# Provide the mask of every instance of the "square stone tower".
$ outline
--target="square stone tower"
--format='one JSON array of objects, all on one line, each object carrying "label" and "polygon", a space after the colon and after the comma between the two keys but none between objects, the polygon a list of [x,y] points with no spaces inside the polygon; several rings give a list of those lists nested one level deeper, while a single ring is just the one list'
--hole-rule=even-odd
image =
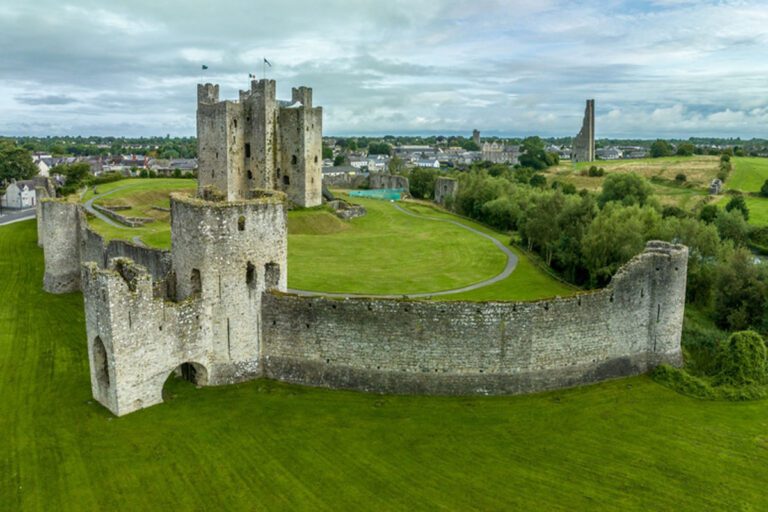
[{"label": "square stone tower", "polygon": [[224,194],[229,201],[251,198],[253,189],[277,190],[285,193],[290,201],[302,207],[318,206],[322,203],[321,183],[322,173],[322,107],[312,107],[312,89],[304,86],[292,89],[292,101],[280,101],[276,99],[276,85],[274,80],[252,80],[250,90],[240,92],[238,101],[219,101],[219,85],[198,84],[197,132],[198,140],[198,189],[213,188]]}]

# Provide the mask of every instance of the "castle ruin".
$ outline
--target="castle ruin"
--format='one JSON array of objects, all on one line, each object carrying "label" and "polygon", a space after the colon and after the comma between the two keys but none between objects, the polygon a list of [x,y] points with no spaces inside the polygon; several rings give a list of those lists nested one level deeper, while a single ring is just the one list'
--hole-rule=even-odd
[{"label": "castle ruin", "polygon": [[274,80],[252,80],[250,91],[240,91],[238,101],[219,101],[219,85],[198,84],[197,120],[199,189],[212,188],[224,193],[227,200],[249,199],[251,189],[284,191],[290,201],[302,207],[319,206],[322,202],[322,107],[312,107],[312,89],[307,87],[293,88],[291,102],[276,100],[276,84]]},{"label": "castle ruin", "polygon": [[[245,140],[262,141],[235,126],[254,121],[254,110],[206,100],[202,107],[222,110],[218,113],[203,113],[198,129],[216,132],[212,119],[225,124],[206,146],[209,177],[202,178],[197,196],[171,195],[172,248],[168,252],[119,241],[106,242],[89,227],[81,205],[65,198],[44,200],[38,220],[45,259],[44,289],[54,293],[83,290],[92,395],[118,417],[162,402],[162,387],[172,373],[202,386],[227,384],[262,377],[302,384],[388,393],[469,394],[509,394],[560,388],[644,372],[661,363],[682,363],[680,343],[685,297],[687,247],[650,241],[644,251],[622,267],[604,289],[569,297],[526,302],[478,302],[307,297],[287,293],[287,205],[291,193],[309,202],[306,189],[285,183],[286,191],[275,190],[280,181],[257,182],[239,171],[258,172],[259,180],[277,179],[279,156],[267,163],[262,154],[292,155],[307,144],[296,139],[288,146],[277,129],[270,132],[282,144],[276,153],[274,145],[251,146],[252,161],[245,158]],[[262,81],[240,98],[249,101],[269,83]],[[198,88],[210,99],[214,85]],[[215,156],[216,148],[226,148],[227,156]],[[456,191],[446,182],[446,196]]]},{"label": "castle ruin", "polygon": [[591,162],[595,160],[595,129],[594,106],[594,99],[588,99],[586,102],[586,107],[581,129],[573,141],[571,157],[573,162]]}]

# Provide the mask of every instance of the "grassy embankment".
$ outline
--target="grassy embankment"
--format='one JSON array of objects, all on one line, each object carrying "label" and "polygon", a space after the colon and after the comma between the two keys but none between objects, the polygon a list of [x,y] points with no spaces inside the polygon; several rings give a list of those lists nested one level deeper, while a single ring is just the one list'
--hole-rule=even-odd
[{"label": "grassy embankment", "polygon": [[470,398],[384,396],[298,387],[263,381],[205,389],[173,381],[166,384],[167,403],[117,419],[91,400],[81,294],[53,296],[42,292],[42,252],[36,245],[33,221],[0,227],[0,439],[0,510],[44,511],[91,510],[351,510],[517,509],[526,510],[761,510],[768,508],[768,467],[767,402],[704,402],[679,395],[641,376],[577,389],[520,397]]},{"label": "grassy embankment", "polygon": [[[197,181],[190,179],[138,179],[124,180],[96,186],[99,195],[109,193],[94,203],[105,207],[114,206],[131,206],[129,210],[122,210],[117,213],[129,217],[141,217],[154,219],[154,221],[137,228],[123,227],[115,227],[95,217],[89,218],[90,225],[99,233],[107,239],[121,239],[130,241],[136,238],[146,245],[165,249],[170,248],[170,213],[152,207],[169,208],[170,204],[169,196],[172,191],[191,192],[197,187]],[[89,188],[82,201],[86,201],[94,197],[93,188]]]}]

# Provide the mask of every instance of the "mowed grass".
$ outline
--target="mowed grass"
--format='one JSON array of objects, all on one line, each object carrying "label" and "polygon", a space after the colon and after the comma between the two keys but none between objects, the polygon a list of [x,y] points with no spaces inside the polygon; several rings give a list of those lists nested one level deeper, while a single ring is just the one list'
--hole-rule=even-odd
[{"label": "mowed grass", "polygon": [[[117,212],[127,217],[139,217],[155,219],[153,221],[136,228],[126,226],[116,227],[94,217],[90,218],[89,223],[94,230],[107,239],[119,239],[129,241],[138,241],[150,247],[169,249],[171,244],[170,227],[170,213],[157,208],[170,208],[170,192],[186,192],[191,193],[197,188],[197,181],[193,179],[157,179],[130,179],[95,186],[99,196],[110,192],[93,203],[103,206],[131,206],[129,210],[121,210]],[[92,186],[83,197],[84,202],[94,197]]]},{"label": "mowed grass", "polygon": [[[488,240],[454,225],[411,216],[395,208],[395,204],[387,201],[355,198],[355,202],[363,205],[367,211],[366,215],[338,225],[347,227],[326,233],[330,213],[320,210],[289,212],[289,229],[288,286],[294,289],[348,293],[396,294],[432,292],[457,288],[488,279],[502,272],[506,264],[506,256]],[[309,227],[316,223],[323,234],[318,234]],[[290,226],[304,226],[297,232],[292,232]]]},{"label": "mowed grass", "polygon": [[725,184],[726,188],[746,192],[759,192],[762,186],[768,178],[768,158],[744,157],[734,157],[732,160],[733,166],[733,170]]},{"label": "mowed grass", "polygon": [[768,402],[705,402],[678,395],[642,376],[576,389],[519,397],[463,397],[387,396],[298,387],[261,380],[232,386],[198,389],[179,381],[166,385],[167,403],[117,419],[91,399],[81,294],[57,296],[42,293],[42,253],[35,243],[35,227],[32,221],[0,227],[0,442],[0,511],[279,510],[760,510],[768,509]]},{"label": "mowed grass", "polygon": [[465,300],[472,301],[515,300],[526,301],[559,296],[564,297],[578,293],[579,289],[556,279],[536,266],[525,253],[510,246],[510,235],[496,231],[473,221],[455,216],[429,204],[409,202],[401,205],[411,211],[422,216],[456,221],[490,235],[514,251],[518,258],[518,263],[513,273],[505,279],[496,283],[475,290],[437,297],[436,300]]},{"label": "mowed grass", "polygon": [[[749,213],[748,224],[755,226],[764,226],[768,225],[768,198],[764,198],[757,196],[744,195],[744,197]],[[733,196],[729,195],[724,195],[717,201],[716,206],[724,209]]]}]

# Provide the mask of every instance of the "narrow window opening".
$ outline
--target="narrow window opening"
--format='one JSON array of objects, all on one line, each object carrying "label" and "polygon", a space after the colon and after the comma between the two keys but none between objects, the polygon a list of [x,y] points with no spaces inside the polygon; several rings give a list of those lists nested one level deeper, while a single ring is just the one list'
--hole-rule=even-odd
[{"label": "narrow window opening", "polygon": [[200,293],[202,289],[201,280],[201,272],[197,269],[193,269],[191,273],[191,293],[195,294],[196,293]]},{"label": "narrow window opening", "polygon": [[233,127],[236,128],[237,128],[237,119],[233,119]]},{"label": "narrow window opening", "polygon": [[251,156],[251,147],[250,143],[245,143],[244,147],[245,149],[245,156],[246,158],[250,158]]},{"label": "narrow window opening", "polygon": [[657,307],[657,323],[659,323],[660,319],[660,304],[658,304]]},{"label": "narrow window opening", "polygon": [[246,283],[250,288],[254,288],[256,283],[255,267],[250,261],[247,263],[246,274]]},{"label": "narrow window opening", "polygon": [[244,216],[240,216],[238,219],[238,231],[244,231],[245,229],[245,224],[246,220]]},{"label": "narrow window opening", "polygon": [[290,180],[289,176],[285,175],[284,177],[283,175],[283,181],[284,185],[288,185],[290,184]]},{"label": "narrow window opening", "polygon": [[318,157],[316,154],[314,157],[314,162],[317,163],[318,161]]},{"label": "narrow window opening", "polygon": [[94,340],[93,353],[93,359],[95,374],[97,382],[102,389],[106,389],[110,386],[110,382],[108,368],[108,360],[106,350],[102,340],[98,335]]},{"label": "narrow window opening", "polygon": [[249,180],[252,180],[253,178],[253,174],[251,170],[248,170],[247,172],[247,176]]},{"label": "narrow window opening", "polygon": [[292,155],[291,159],[291,163],[294,165],[296,165],[298,162],[297,156],[296,155]]}]

